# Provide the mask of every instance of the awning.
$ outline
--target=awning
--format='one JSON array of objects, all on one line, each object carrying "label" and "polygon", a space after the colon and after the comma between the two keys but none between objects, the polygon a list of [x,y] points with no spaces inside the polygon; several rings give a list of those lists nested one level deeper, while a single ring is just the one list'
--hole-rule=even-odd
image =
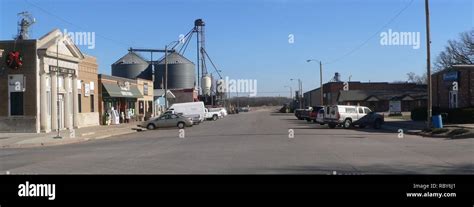
[{"label": "awning", "polygon": [[[164,91],[166,90],[162,89],[154,89],[154,96],[157,97],[164,97],[164,93],[165,95]],[[176,98],[174,94],[169,90],[167,90],[167,94],[166,94],[168,99],[172,98],[170,99],[172,99]]]},{"label": "awning", "polygon": [[[129,98],[142,98],[143,96],[138,89],[137,86],[130,86],[129,90],[123,90],[116,84],[102,83],[104,90],[108,95],[110,97]],[[106,96],[106,94],[103,95]]]}]

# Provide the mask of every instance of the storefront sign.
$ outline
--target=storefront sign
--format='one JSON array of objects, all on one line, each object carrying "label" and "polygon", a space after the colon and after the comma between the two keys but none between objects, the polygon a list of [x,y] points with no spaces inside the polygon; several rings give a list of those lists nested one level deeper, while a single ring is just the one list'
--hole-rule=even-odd
[{"label": "storefront sign", "polygon": [[401,113],[401,101],[389,101],[389,110],[390,114],[397,114]]},{"label": "storefront sign", "polygon": [[443,75],[443,80],[446,81],[457,81],[458,79],[458,71],[453,71],[445,73]]},{"label": "storefront sign", "polygon": [[57,72],[63,74],[70,74],[74,75],[75,74],[75,70],[74,69],[70,69],[61,67],[59,67],[59,71],[58,71],[56,66],[50,66],[50,71],[55,72]]}]

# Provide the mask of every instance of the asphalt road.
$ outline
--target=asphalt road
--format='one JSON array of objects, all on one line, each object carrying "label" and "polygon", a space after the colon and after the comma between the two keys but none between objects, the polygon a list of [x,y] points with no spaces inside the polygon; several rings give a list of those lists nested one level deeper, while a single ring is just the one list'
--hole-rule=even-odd
[{"label": "asphalt road", "polygon": [[[178,129],[162,129],[135,133],[106,139],[68,145],[22,149],[0,149],[0,172],[37,174],[171,174],[217,173],[234,174],[296,174],[304,173],[319,174],[420,174],[474,174],[474,139],[462,139],[454,140],[439,138],[425,138],[409,135],[399,138],[397,133],[370,129],[329,129],[325,126],[311,124],[298,120],[292,115],[271,113],[270,109],[230,115],[217,121],[210,121],[185,129],[184,138],[180,138]],[[294,129],[294,138],[289,138],[289,129]]]}]

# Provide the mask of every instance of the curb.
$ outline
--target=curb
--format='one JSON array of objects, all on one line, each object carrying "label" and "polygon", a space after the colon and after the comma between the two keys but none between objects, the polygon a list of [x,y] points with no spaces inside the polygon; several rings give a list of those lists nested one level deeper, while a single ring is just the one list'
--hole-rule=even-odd
[{"label": "curb", "polygon": [[15,148],[17,149],[26,148],[43,147],[54,146],[64,145],[78,143],[109,138],[116,136],[134,133],[138,132],[137,131],[132,129],[129,129],[129,131],[120,132],[116,133],[112,133],[100,136],[94,137],[87,137],[87,136],[96,134],[95,132],[83,133],[80,137],[72,138],[67,138],[57,142],[39,143],[18,144],[4,145],[0,147],[0,148],[4,149]]}]

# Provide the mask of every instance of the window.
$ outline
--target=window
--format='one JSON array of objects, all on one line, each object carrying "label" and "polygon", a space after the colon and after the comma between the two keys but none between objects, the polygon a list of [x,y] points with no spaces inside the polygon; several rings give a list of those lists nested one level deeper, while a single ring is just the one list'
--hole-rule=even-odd
[{"label": "window", "polygon": [[356,113],[356,109],[354,108],[346,108],[345,112],[346,111],[348,113]]},{"label": "window", "polygon": [[24,115],[23,106],[23,96],[24,92],[11,92],[10,95],[10,115],[13,116],[20,116]]},{"label": "window", "polygon": [[364,108],[365,113],[368,114],[372,111],[368,108]]},{"label": "window", "polygon": [[359,108],[358,109],[359,114],[364,114],[363,108],[361,107]]},{"label": "window", "polygon": [[94,112],[95,108],[94,110],[94,96],[92,93],[90,96],[90,107],[91,111],[89,112]]},{"label": "window", "polygon": [[78,113],[82,113],[82,107],[81,98],[81,94],[78,94]]},{"label": "window", "polygon": [[144,95],[148,95],[148,84],[146,83],[144,83],[143,88],[144,86],[143,91]]},{"label": "window", "polygon": [[139,101],[139,114],[144,114],[144,102],[143,101]]}]

